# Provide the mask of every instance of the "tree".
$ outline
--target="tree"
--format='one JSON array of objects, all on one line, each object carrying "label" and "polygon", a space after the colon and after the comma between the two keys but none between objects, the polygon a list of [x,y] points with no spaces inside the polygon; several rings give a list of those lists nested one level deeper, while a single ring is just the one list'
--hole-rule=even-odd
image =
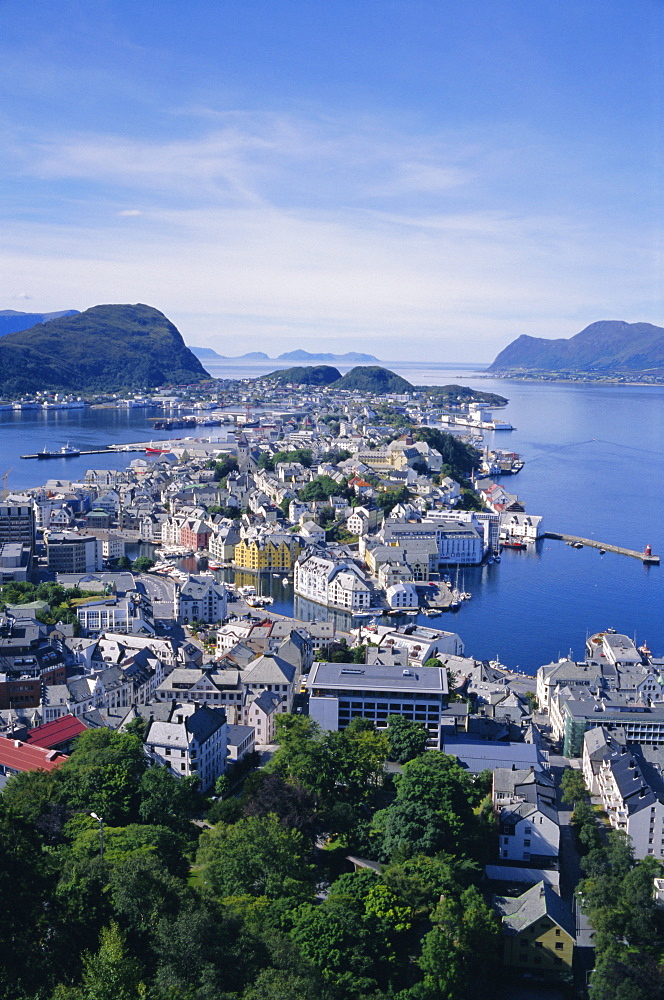
[{"label": "tree", "polygon": [[435,926],[424,938],[419,965],[425,975],[425,985],[432,987],[436,995],[454,1000],[478,1000],[491,994],[492,975],[496,964],[500,930],[498,917],[485,903],[475,887],[468,887],[457,900],[447,895],[431,915]]},{"label": "tree", "polygon": [[107,729],[90,729],[79,736],[72,754],[62,767],[63,801],[73,809],[89,813],[93,811],[100,815],[107,824],[113,825],[129,821],[136,816],[140,796],[139,784],[147,766],[141,741],[132,733],[120,733]]},{"label": "tree", "polygon": [[274,814],[266,817],[251,817],[239,820],[235,825],[218,824],[211,830],[203,831],[196,862],[201,865],[204,880],[213,894],[220,898],[245,894],[275,898],[286,896],[307,897],[311,892],[311,872],[306,859],[306,843],[298,831],[284,828]]},{"label": "tree", "polygon": [[342,485],[329,476],[324,475],[318,477],[305,485],[299,492],[299,499],[306,501],[323,501],[328,499],[332,496],[343,496],[347,494],[347,485],[345,481]]},{"label": "tree", "polygon": [[561,781],[562,801],[567,804],[574,804],[585,799],[587,795],[587,791],[582,771],[578,769],[567,767],[564,772]]},{"label": "tree", "polygon": [[387,737],[389,746],[389,759],[402,764],[418,756],[425,751],[429,737],[428,731],[422,723],[410,721],[399,715],[390,715],[388,719]]},{"label": "tree", "polygon": [[131,562],[126,555],[122,555],[117,559],[116,564],[116,569],[124,571],[131,569]]},{"label": "tree", "polygon": [[238,471],[239,467],[237,458],[232,455],[225,455],[215,461],[211,461],[207,463],[207,467],[214,470],[215,480],[220,481],[226,479],[229,473]]},{"label": "tree", "polygon": [[154,560],[146,556],[140,556],[135,559],[131,565],[132,571],[136,573],[141,573],[148,572],[154,564]]},{"label": "tree", "polygon": [[111,923],[110,927],[102,929],[99,951],[93,955],[88,953],[83,960],[83,974],[81,986],[77,990],[60,987],[55,991],[54,1000],[140,1000],[139,986],[141,978],[140,963],[127,955],[124,937],[116,923]]},{"label": "tree", "polygon": [[382,841],[382,853],[385,858],[395,854],[408,856],[418,852],[432,854],[441,851],[459,852],[474,827],[475,822],[472,806],[474,794],[471,779],[454,758],[433,749],[405,764],[401,773],[395,776],[396,801],[387,808],[375,814],[372,828]]},{"label": "tree", "polygon": [[139,787],[140,802],[138,812],[141,822],[146,824],[169,827],[180,832],[187,832],[191,830],[190,820],[202,811],[203,800],[198,788],[198,779],[194,777],[177,778],[164,767],[150,767],[141,775]]},{"label": "tree", "polygon": [[538,702],[536,694],[532,691],[527,691],[524,697],[528,704],[531,713],[536,713],[538,709]]},{"label": "tree", "polygon": [[288,783],[279,774],[262,771],[252,776],[245,784],[245,795],[244,816],[265,817],[271,814],[277,817],[284,828],[291,828],[300,831],[308,840],[312,840],[316,830],[318,819],[313,795],[297,782]]}]

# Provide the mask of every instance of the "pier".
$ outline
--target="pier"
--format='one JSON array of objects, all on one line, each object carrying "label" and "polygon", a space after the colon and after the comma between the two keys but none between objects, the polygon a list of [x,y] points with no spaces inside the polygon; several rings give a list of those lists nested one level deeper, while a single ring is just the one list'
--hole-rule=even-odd
[{"label": "pier", "polygon": [[46,456],[38,454],[29,454],[20,456],[21,459],[40,459],[44,460],[75,457],[99,454],[112,454],[126,452],[144,452],[146,448],[145,444],[141,445],[114,445],[97,449],[89,450],[82,450],[75,454],[68,455],[54,454]]},{"label": "pier", "polygon": [[643,551],[638,551],[615,545],[608,543],[600,542],[596,540],[567,534],[552,532],[545,532],[542,537],[555,540],[561,540],[573,545],[577,544],[615,553],[638,559],[645,564],[652,565],[660,565],[660,556],[652,554],[649,550],[649,546]]}]

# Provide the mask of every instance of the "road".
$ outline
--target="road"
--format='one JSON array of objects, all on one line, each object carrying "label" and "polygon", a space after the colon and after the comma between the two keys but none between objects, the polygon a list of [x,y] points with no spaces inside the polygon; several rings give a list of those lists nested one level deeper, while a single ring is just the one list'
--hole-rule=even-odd
[{"label": "road", "polygon": [[159,576],[147,574],[140,574],[137,578],[139,591],[144,593],[152,601],[154,620],[172,621],[174,617],[174,605],[175,585],[173,581]]}]

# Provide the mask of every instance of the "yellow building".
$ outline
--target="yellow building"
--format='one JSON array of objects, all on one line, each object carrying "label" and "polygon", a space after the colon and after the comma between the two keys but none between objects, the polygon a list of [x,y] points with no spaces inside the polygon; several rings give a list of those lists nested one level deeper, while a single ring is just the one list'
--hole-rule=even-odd
[{"label": "yellow building", "polygon": [[503,960],[506,966],[532,971],[559,978],[569,976],[572,969],[575,941],[575,927],[573,917],[567,906],[551,886],[542,881],[518,897],[494,897],[494,904],[501,916],[504,942]]},{"label": "yellow building", "polygon": [[234,548],[234,562],[236,567],[254,572],[269,571],[282,571],[286,573],[290,572],[302,549],[300,537],[284,534],[263,536],[257,539],[243,539]]}]

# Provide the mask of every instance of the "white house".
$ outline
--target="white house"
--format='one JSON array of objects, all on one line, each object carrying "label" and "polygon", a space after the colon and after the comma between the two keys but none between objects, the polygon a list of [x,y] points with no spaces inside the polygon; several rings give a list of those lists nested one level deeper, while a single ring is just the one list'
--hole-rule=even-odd
[{"label": "white house", "polygon": [[351,610],[357,610],[369,607],[371,602],[371,591],[363,573],[352,561],[338,560],[315,555],[310,555],[296,561],[294,573],[294,591],[299,595],[315,602],[329,606],[334,606]]},{"label": "white house", "polygon": [[412,583],[404,582],[399,582],[387,587],[386,596],[389,606],[394,609],[401,608],[409,608],[414,609],[419,607],[419,600],[416,588]]},{"label": "white house", "polygon": [[191,704],[174,704],[168,721],[151,721],[144,739],[146,753],[157,764],[168,767],[172,774],[178,777],[198,776],[201,791],[207,791],[225,770],[227,759],[227,730],[226,715],[224,711],[206,706],[201,707]]},{"label": "white house", "polygon": [[227,606],[227,594],[225,586],[217,581],[211,576],[190,576],[186,582],[176,588],[175,601],[175,615],[178,622],[184,624],[197,620],[208,622],[219,622],[226,616]]},{"label": "white house", "polygon": [[543,866],[555,860],[559,856],[560,834],[557,811],[538,797],[537,803],[527,801],[510,804],[501,808],[499,815],[499,855],[502,860],[521,861],[537,861]]}]

